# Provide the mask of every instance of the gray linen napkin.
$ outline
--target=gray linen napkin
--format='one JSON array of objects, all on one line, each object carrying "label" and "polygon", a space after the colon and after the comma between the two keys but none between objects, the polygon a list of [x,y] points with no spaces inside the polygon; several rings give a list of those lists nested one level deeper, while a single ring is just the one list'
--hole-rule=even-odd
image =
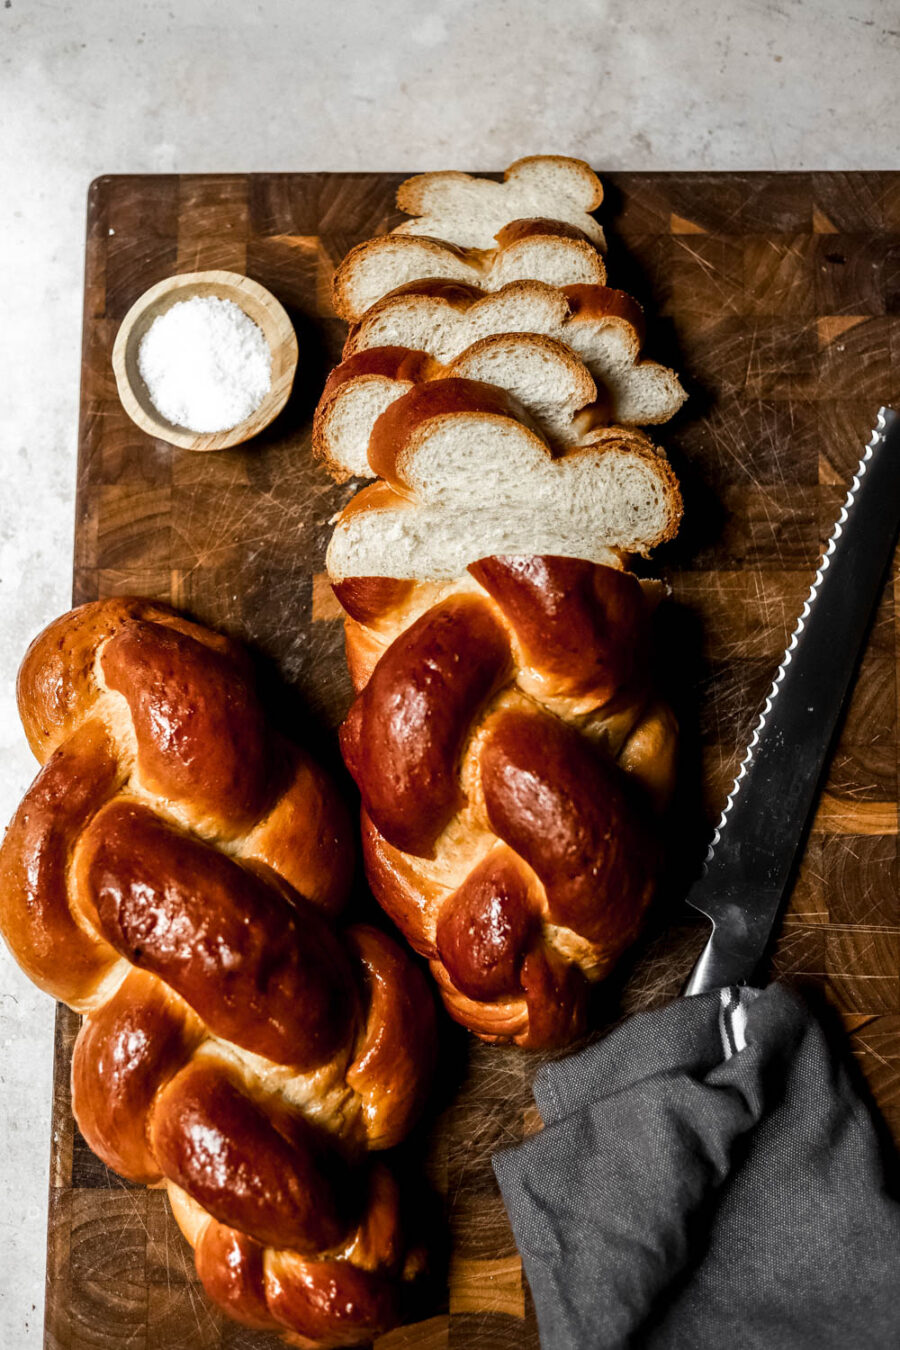
[{"label": "gray linen napkin", "polygon": [[633,1017],[600,1043],[539,1070],[533,1089],[545,1130],[494,1157],[494,1166],[535,1302],[543,1350],[702,1349],[709,1347],[830,1350],[900,1348],[900,1206],[886,1189],[883,1159],[871,1117],[815,1017],[798,996],[778,984],[762,990],[730,990],[676,1001],[663,1008]]}]

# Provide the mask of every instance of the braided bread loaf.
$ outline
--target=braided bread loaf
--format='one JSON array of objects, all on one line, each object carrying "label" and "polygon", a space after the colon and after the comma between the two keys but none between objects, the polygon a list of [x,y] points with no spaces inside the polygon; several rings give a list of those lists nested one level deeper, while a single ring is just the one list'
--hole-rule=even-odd
[{"label": "braided bread loaf", "polygon": [[279,1330],[297,1347],[354,1345],[396,1321],[404,1268],[413,1269],[403,1239],[397,1181],[387,1166],[366,1162],[369,1151],[391,1147],[411,1128],[427,1086],[434,1050],[433,1004],[423,978],[394,943],[374,929],[335,927],[353,868],[347,817],[332,785],[305,753],[270,731],[254,688],[248,660],[232,642],[150,601],[114,599],[84,606],[57,620],[32,643],[19,674],[19,705],[28,740],[44,767],[27,794],[0,849],[0,928],[15,958],[36,984],[85,1015],[73,1058],[73,1106],[86,1140],[107,1164],[132,1181],[165,1185],[209,1296],[242,1324]]},{"label": "braided bread loaf", "polygon": [[416,950],[428,959],[450,1014],[485,1039],[536,1047],[564,1044],[584,1030],[587,984],[604,976],[638,931],[654,885],[657,851],[650,816],[667,801],[674,777],[676,727],[671,712],[650,690],[648,648],[653,589],[617,568],[567,557],[491,557],[473,563],[464,579],[440,584],[371,577],[348,577],[333,586],[346,614],[346,652],[358,696],[340,732],[345,761],[361,792],[364,857],[373,892]]},{"label": "braided bread loaf", "polygon": [[584,1029],[587,986],[604,975],[637,932],[653,889],[658,851],[651,817],[672,790],[676,740],[674,717],[650,689],[648,590],[622,568],[623,553],[645,553],[676,533],[683,509],[678,483],[664,455],[634,424],[665,421],[686,396],[674,372],[641,359],[642,313],[630,296],[606,288],[602,230],[591,214],[602,201],[602,187],[587,163],[539,155],[513,163],[500,183],[451,172],[421,175],[400,185],[396,204],[412,218],[349,252],[332,278],[335,311],[351,323],[343,360],[326,383],[314,423],[313,449],[333,478],[374,478],[338,514],[326,557],[330,580],[344,610],[348,661],[358,696],[340,734],[345,761],[361,792],[364,853],[369,880],[378,900],[431,966],[451,1015],[483,1037],[535,1047],[564,1044]]}]

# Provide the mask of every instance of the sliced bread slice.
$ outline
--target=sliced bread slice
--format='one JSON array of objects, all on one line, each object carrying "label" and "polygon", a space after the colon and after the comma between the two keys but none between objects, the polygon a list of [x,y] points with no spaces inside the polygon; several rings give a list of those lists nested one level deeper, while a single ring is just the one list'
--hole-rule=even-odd
[{"label": "sliced bread slice", "polygon": [[607,406],[598,400],[596,385],[582,361],[564,344],[535,333],[496,334],[473,343],[446,366],[422,352],[412,352],[402,347],[377,347],[356,353],[331,371],[313,421],[313,451],[338,482],[352,476],[375,477],[369,461],[369,440],[378,417],[416,384],[458,377],[489,383],[514,396],[521,403],[554,449],[568,448],[583,444],[591,427],[609,422]]},{"label": "sliced bread slice", "polygon": [[569,285],[561,288],[530,280],[520,280],[491,293],[458,283],[423,281],[398,289],[374,305],[352,331],[343,352],[346,358],[371,347],[394,346],[424,352],[447,366],[475,342],[497,333],[538,333],[564,343],[581,358],[599,388],[607,391],[611,420],[624,425],[650,425],[669,421],[687,397],[674,371],[639,356],[644,334],[643,312],[637,302],[625,292],[600,285]]},{"label": "sliced bread slice", "polygon": [[402,183],[397,194],[397,206],[415,218],[398,227],[398,233],[438,237],[467,248],[490,248],[498,231],[510,221],[539,216],[563,221],[578,228],[598,247],[605,245],[602,229],[590,214],[600,206],[604,195],[600,181],[585,161],[553,155],[525,157],[514,162],[505,172],[502,183],[457,172],[433,172],[420,174]]},{"label": "sliced bread slice", "polygon": [[593,443],[557,457],[518,401],[494,387],[465,379],[448,379],[414,387],[380,416],[369,447],[372,466],[383,480],[362,490],[339,516],[327,554],[327,567],[333,583],[364,575],[440,582],[461,574],[470,563],[489,555],[549,554],[616,565],[616,549],[644,553],[676,532],[682,510],[677,481],[666,459],[641,432],[616,427],[601,430]]},{"label": "sliced bread slice", "polygon": [[332,299],[336,314],[352,323],[358,321],[373,304],[395,289],[426,278],[466,283],[491,292],[517,280],[534,278],[556,286],[571,284],[603,284],[607,277],[602,256],[582,231],[564,222],[538,218],[517,220],[501,229],[486,249],[466,249],[446,240],[407,233],[394,233],[368,240],[349,251],[336,270],[332,282]]}]

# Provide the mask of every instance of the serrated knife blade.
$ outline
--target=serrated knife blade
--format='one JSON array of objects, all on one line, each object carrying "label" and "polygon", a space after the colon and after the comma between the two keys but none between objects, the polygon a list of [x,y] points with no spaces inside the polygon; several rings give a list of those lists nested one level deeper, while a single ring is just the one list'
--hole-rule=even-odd
[{"label": "serrated knife blade", "polygon": [[868,629],[900,525],[900,414],[882,407],[781,663],[770,689],[712,841],[704,870],[687,895],[688,903],[712,920],[713,931],[683,992],[688,996],[751,981],[761,964],[793,875],[794,864],[803,841],[824,765]]}]

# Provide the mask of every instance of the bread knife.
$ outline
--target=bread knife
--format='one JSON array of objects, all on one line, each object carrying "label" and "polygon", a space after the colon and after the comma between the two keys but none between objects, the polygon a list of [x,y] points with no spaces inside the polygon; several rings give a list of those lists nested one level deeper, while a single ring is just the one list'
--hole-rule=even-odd
[{"label": "bread knife", "polygon": [[683,991],[687,996],[751,982],[761,964],[792,881],[826,759],[871,620],[900,525],[900,414],[882,407],[781,664],[775,676],[709,848],[704,871],[687,895],[688,903],[712,921],[712,932]]}]

